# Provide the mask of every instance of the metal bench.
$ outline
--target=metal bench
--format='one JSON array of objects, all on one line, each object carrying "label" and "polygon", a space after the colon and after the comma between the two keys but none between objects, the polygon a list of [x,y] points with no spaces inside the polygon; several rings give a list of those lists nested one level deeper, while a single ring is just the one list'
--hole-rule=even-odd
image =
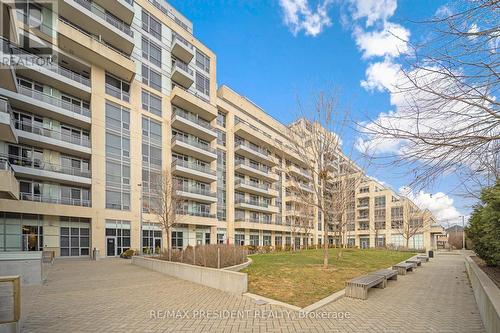
[{"label": "metal bench", "polygon": [[381,269],[370,273],[368,274],[370,275],[375,275],[384,276],[386,280],[397,280],[398,271],[391,269]]},{"label": "metal bench", "polygon": [[429,261],[429,257],[426,255],[418,255],[417,258],[423,261],[427,262]]},{"label": "metal bench", "polygon": [[417,265],[415,266],[421,266],[422,262],[422,260],[414,257],[412,258],[411,258],[405,261],[408,263],[413,263]]},{"label": "metal bench", "polygon": [[400,275],[406,275],[408,271],[409,272],[412,272],[414,267],[415,269],[416,267],[416,263],[402,262],[395,265],[393,265],[392,269],[396,270],[399,276]]},{"label": "metal bench", "polygon": [[346,290],[345,295],[348,297],[361,299],[366,300],[368,296],[368,289],[374,287],[385,288],[387,281],[385,277],[381,275],[365,275],[346,281]]}]

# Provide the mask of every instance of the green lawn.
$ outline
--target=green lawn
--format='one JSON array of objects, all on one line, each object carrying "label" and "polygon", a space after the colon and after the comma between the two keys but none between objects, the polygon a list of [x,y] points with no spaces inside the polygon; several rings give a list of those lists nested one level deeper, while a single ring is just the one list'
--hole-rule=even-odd
[{"label": "green lawn", "polygon": [[375,270],[389,267],[414,255],[413,253],[400,252],[378,249],[342,249],[342,258],[336,259],[340,249],[329,249],[329,269],[323,269],[322,265],[323,261],[322,250],[318,250],[307,250],[295,252],[283,252],[255,255],[251,256],[253,263],[247,268],[241,271],[248,273],[249,292],[281,301],[301,307],[309,305],[335,292],[344,288],[345,281]]}]

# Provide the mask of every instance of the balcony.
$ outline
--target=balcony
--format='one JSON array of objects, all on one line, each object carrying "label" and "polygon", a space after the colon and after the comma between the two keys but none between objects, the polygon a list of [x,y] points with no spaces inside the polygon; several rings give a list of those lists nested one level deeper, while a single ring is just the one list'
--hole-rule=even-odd
[{"label": "balcony", "polygon": [[134,47],[134,35],[131,27],[110,13],[96,5],[93,1],[85,0],[59,0],[59,5],[58,10],[60,16],[71,20],[73,24],[81,27],[87,31],[90,31],[104,40],[113,45],[120,48],[123,52],[130,55]]},{"label": "balcony", "polygon": [[30,201],[35,202],[55,204],[66,205],[86,207],[91,207],[91,201],[82,199],[63,198],[53,197],[42,195],[34,195],[30,193],[20,193],[20,200]]},{"label": "balcony", "polygon": [[267,133],[265,131],[238,118],[235,118],[235,126],[234,130],[235,134],[246,140],[250,142],[256,142],[258,145],[266,147],[279,147],[275,140]]},{"label": "balcony", "polygon": [[276,206],[267,203],[263,201],[259,201],[246,199],[236,199],[235,202],[235,208],[238,209],[242,209],[261,212],[268,213],[278,213],[280,209]]},{"label": "balcony", "polygon": [[309,171],[302,168],[297,167],[297,166],[292,164],[292,165],[287,166],[287,168],[290,172],[292,174],[296,177],[304,179],[310,181],[314,180]]},{"label": "balcony", "polygon": [[278,175],[270,172],[270,168],[258,165],[255,165],[245,161],[235,161],[235,171],[243,174],[262,179],[272,182],[276,181],[279,179]]},{"label": "balcony", "polygon": [[15,130],[15,126],[13,121],[12,112],[10,105],[7,99],[0,97],[0,140],[9,142],[18,143],[18,138],[17,134]]},{"label": "balcony", "polygon": [[197,163],[180,160],[174,160],[171,167],[172,169],[172,174],[200,181],[205,182],[212,182],[217,180],[216,171],[207,166],[203,166]]},{"label": "balcony", "polygon": [[15,176],[14,171],[7,158],[0,158],[0,199],[12,199],[19,200],[19,183]]},{"label": "balcony", "polygon": [[[17,80],[15,72],[14,67],[10,66],[5,66],[1,65],[0,68],[0,88],[6,89],[12,91],[17,91]],[[2,37],[0,37],[0,45],[1,43],[0,52],[0,59],[10,59],[11,55],[10,42]]]},{"label": "balcony", "polygon": [[216,193],[198,186],[191,186],[183,184],[183,185],[176,189],[177,194],[179,197],[200,202],[207,203],[213,203],[217,202]]},{"label": "balcony", "polygon": [[270,186],[266,184],[262,184],[244,180],[238,178],[235,182],[235,189],[241,191],[248,193],[259,195],[261,195],[271,197],[276,197],[278,196],[278,192],[270,187]]},{"label": "balcony", "polygon": [[193,45],[184,38],[174,33],[172,36],[172,43],[171,47],[172,47],[171,51],[172,55],[186,63],[189,63],[193,58],[195,53]]},{"label": "balcony", "polygon": [[214,129],[209,122],[199,117],[195,114],[187,112],[175,106],[172,106],[172,127],[180,130],[194,135],[202,139],[207,141],[211,141],[217,138],[217,134]]},{"label": "balcony", "polygon": [[41,148],[53,149],[68,154],[83,157],[89,157],[91,154],[91,143],[89,139],[83,136],[78,137],[40,126],[33,123],[27,123],[20,121],[14,121],[16,132],[19,138],[19,142],[35,146]]},{"label": "balcony", "polygon": [[60,18],[58,26],[58,37],[59,47],[71,54],[75,54],[91,63],[98,64],[107,71],[128,82],[132,81],[135,75],[136,67],[134,62],[129,55],[108,44],[101,39],[89,33],[78,26],[65,20]]},{"label": "balcony", "polygon": [[249,142],[241,141],[239,142],[235,142],[235,152],[244,157],[266,164],[276,164],[272,157],[267,150],[259,147]]},{"label": "balcony", "polygon": [[192,156],[198,159],[209,162],[215,160],[217,157],[216,149],[213,148],[207,144],[199,141],[192,137],[186,137],[179,135],[174,135],[171,140],[172,146],[172,150],[187,155]]},{"label": "balcony", "polygon": [[114,1],[104,0],[94,0],[94,2],[108,11],[113,13],[117,17],[125,22],[126,24],[131,25],[134,17],[134,13],[133,0],[118,0]]},{"label": "balcony", "polygon": [[105,93],[116,98],[126,102],[128,103],[130,100],[130,96],[129,92],[123,90],[111,85],[111,84],[106,83],[105,86]]},{"label": "balcony", "polygon": [[213,105],[201,95],[196,95],[182,87],[175,84],[171,92],[171,103],[187,111],[198,114],[203,118],[210,121],[216,118],[217,114],[217,108]]},{"label": "balcony", "polygon": [[61,165],[35,159],[28,159],[17,156],[11,156],[3,156],[4,158],[8,158],[9,162],[13,169],[16,175],[50,181],[56,181],[59,183],[74,185],[84,185],[91,186],[91,172],[88,170],[82,170],[81,168],[67,167],[61,166]]},{"label": "balcony", "polygon": [[181,209],[177,211],[179,223],[191,225],[215,226],[217,225],[216,214],[212,214],[212,213],[200,210],[189,210]]},{"label": "balcony", "polygon": [[91,122],[90,115],[90,109],[86,106],[74,104],[36,90],[31,89],[20,85],[18,88],[20,93],[14,93],[6,90],[0,89],[0,94],[8,97],[12,107],[29,112],[37,114],[41,116],[47,117],[66,123],[66,124],[84,128],[89,127]]},{"label": "balcony", "polygon": [[309,185],[301,182],[299,182],[292,180],[288,180],[285,185],[286,185],[286,187],[297,189],[303,192],[312,193],[314,193],[313,187]]},{"label": "balcony", "polygon": [[190,68],[189,68],[187,64],[177,60],[173,60],[172,63],[172,74],[171,79],[178,84],[187,89],[193,84],[194,80],[194,71]]}]

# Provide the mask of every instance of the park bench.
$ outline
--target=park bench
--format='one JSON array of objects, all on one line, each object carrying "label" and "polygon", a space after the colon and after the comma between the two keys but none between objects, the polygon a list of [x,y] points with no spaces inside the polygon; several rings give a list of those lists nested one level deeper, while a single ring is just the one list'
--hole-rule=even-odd
[{"label": "park bench", "polygon": [[423,260],[419,259],[415,257],[413,257],[405,261],[408,263],[413,263],[417,265],[415,266],[421,266]]},{"label": "park bench", "polygon": [[370,275],[375,275],[384,276],[386,280],[397,280],[398,271],[391,269],[381,269],[370,273],[368,274]]},{"label": "park bench", "polygon": [[423,261],[427,262],[429,261],[429,257],[426,255],[417,255],[417,258]]},{"label": "park bench", "polygon": [[400,275],[406,275],[408,271],[409,272],[412,272],[416,265],[415,263],[403,262],[402,262],[395,265],[393,265],[392,269],[396,270],[399,276]]},{"label": "park bench", "polygon": [[385,288],[387,281],[385,277],[381,275],[365,275],[350,280],[346,282],[346,290],[345,295],[348,297],[362,299],[367,299],[368,295],[368,289],[373,288],[371,287]]}]

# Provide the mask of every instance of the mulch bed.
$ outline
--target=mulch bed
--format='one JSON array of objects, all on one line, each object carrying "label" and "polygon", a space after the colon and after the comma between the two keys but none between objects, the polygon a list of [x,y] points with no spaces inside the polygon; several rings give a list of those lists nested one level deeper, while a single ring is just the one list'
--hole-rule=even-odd
[{"label": "mulch bed", "polygon": [[500,287],[500,266],[495,266],[497,267],[491,266],[487,266],[482,259],[476,256],[471,256],[471,260],[472,258],[476,264],[488,275],[497,286],[499,289]]}]

